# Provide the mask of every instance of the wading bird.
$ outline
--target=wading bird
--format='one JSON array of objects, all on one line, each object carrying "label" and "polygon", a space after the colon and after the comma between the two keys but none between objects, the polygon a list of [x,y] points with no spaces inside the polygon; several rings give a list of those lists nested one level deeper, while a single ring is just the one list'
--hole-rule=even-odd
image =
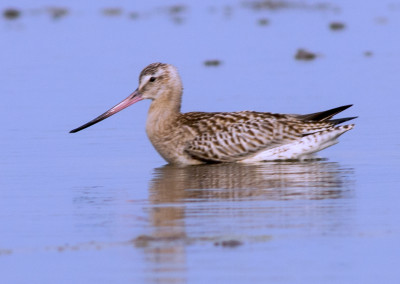
[{"label": "wading bird", "polygon": [[171,164],[183,164],[187,165],[222,162],[237,162],[248,163],[277,160],[305,159],[310,158],[312,154],[337,143],[337,138],[345,132],[353,128],[355,124],[338,125],[355,117],[331,119],[335,115],[351,106],[347,105],[325,111],[303,115],[248,111],[232,112],[199,112],[181,113],[182,83],[176,68],[170,64],[154,63],[147,66],[140,74],[138,88],[124,100],[93,120],[69,132],[75,133],[101,121],[129,106],[143,99],[148,99],[152,100],[148,113],[146,125],[146,132],[152,144],[162,157]]}]

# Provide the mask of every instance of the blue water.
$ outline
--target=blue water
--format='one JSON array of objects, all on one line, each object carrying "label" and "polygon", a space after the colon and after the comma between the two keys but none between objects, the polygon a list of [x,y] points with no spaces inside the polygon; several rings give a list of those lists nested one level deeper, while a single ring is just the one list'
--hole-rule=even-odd
[{"label": "blue water", "polygon": [[[0,2],[1,11],[11,7],[21,10],[21,16],[15,20],[0,19],[1,50],[0,55],[1,130],[0,143],[0,268],[2,283],[212,283],[395,283],[399,281],[398,264],[400,260],[400,213],[398,209],[400,175],[399,111],[400,69],[400,1],[337,1],[321,6],[318,1],[288,2],[277,9],[254,9],[240,1],[202,2],[147,1],[141,4],[122,1],[18,1]],[[339,144],[321,152],[322,161],[281,163],[268,163],[260,165],[217,165],[180,168],[166,165],[147,139],[144,128],[149,102],[142,102],[82,132],[70,135],[68,131],[92,119],[120,101],[137,87],[137,78],[143,67],[158,60],[178,66],[184,85],[183,111],[222,111],[251,110],[290,113],[309,113],[354,103],[342,116],[358,116],[355,129],[342,136]],[[300,47],[318,54],[313,61],[296,61],[293,56]],[[65,15],[54,19],[48,7],[68,9]],[[345,29],[336,31],[329,30],[332,21],[344,22]],[[219,67],[205,66],[206,60],[221,60]],[[109,8],[119,9],[115,15],[105,12]],[[261,19],[268,19],[268,25],[259,25]]]}]

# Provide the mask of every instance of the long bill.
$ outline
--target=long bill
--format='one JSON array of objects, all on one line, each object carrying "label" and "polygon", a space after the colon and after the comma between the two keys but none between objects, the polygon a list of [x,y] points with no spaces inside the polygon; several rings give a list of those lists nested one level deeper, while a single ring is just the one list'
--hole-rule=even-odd
[{"label": "long bill", "polygon": [[136,90],[125,99],[104,113],[94,119],[83,125],[77,128],[70,131],[70,133],[75,133],[93,125],[115,114],[120,111],[137,102],[143,99],[142,95],[137,91],[139,90]]}]

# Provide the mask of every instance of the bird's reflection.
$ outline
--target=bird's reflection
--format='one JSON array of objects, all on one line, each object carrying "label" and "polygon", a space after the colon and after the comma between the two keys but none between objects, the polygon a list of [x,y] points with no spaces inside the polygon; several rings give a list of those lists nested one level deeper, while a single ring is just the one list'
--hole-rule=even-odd
[{"label": "bird's reflection", "polygon": [[267,163],[255,165],[231,164],[199,165],[201,166],[180,167],[169,165],[155,169],[154,177],[150,185],[151,199],[153,203],[181,202],[183,201],[192,202],[211,198],[215,199],[236,200],[252,198],[275,200],[304,199],[320,199],[339,198],[344,194],[348,193],[343,186],[347,182],[343,181],[347,169],[341,168],[337,163],[316,161],[303,162]]},{"label": "bird's reflection", "polygon": [[[154,269],[161,267],[166,269],[165,274],[161,273],[158,282],[181,283],[183,279],[168,278],[170,271],[181,272],[186,266],[186,243],[195,241],[214,238],[229,233],[239,234],[245,237],[251,235],[264,234],[260,228],[265,228],[270,234],[271,228],[290,229],[309,226],[323,230],[333,230],[340,225],[342,216],[348,216],[347,211],[339,199],[351,197],[353,169],[342,167],[337,163],[322,161],[308,161],[306,162],[293,162],[267,163],[254,165],[234,164],[221,164],[180,167],[168,165],[155,169],[149,188],[149,214],[151,233],[137,237],[137,245],[145,249],[146,258]],[[326,222],[330,218],[336,218],[334,222]],[[324,202],[329,199],[333,202]]]}]

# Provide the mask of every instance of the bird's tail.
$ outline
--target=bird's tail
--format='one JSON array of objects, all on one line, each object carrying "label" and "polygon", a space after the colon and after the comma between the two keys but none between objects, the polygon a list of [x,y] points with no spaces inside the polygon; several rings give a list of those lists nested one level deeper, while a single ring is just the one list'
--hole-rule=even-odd
[{"label": "bird's tail", "polygon": [[324,111],[320,112],[303,115],[299,115],[298,118],[304,121],[325,122],[329,122],[335,125],[351,120],[356,118],[358,117],[349,117],[331,120],[332,117],[341,112],[352,106],[353,105],[347,105],[343,106]]}]

